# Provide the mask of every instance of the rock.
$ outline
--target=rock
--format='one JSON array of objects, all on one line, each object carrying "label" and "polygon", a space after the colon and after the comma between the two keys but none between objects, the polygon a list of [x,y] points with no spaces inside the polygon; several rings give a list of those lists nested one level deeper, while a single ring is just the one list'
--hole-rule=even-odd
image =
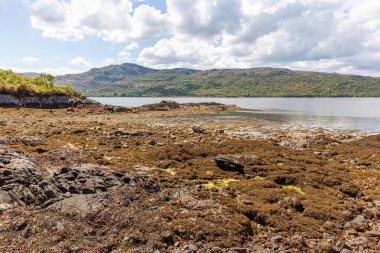
[{"label": "rock", "polygon": [[195,253],[198,249],[199,248],[195,245],[191,244],[186,246],[185,247],[188,251],[193,252]]},{"label": "rock", "polygon": [[360,215],[357,216],[357,217],[350,222],[352,227],[358,231],[364,231],[367,227],[367,221],[364,216]]},{"label": "rock", "polygon": [[366,246],[367,245],[369,240],[368,239],[367,237],[363,236],[357,236],[359,237],[355,237],[352,241],[353,244],[356,245]]},{"label": "rock", "polygon": [[80,253],[81,251],[81,249],[77,247],[73,247],[69,249],[69,253]]},{"label": "rock", "polygon": [[37,96],[27,96],[17,97],[10,95],[0,94],[0,107],[8,107],[13,108],[17,107],[30,108],[42,108],[47,109],[60,108],[73,107],[81,105],[85,105],[98,104],[98,103],[94,101],[89,99],[85,99],[77,98],[72,96],[64,95]]},{"label": "rock", "polygon": [[351,250],[351,249],[345,242],[339,241],[338,241],[335,246],[338,250],[339,251],[344,250],[342,249],[346,249]]},{"label": "rock", "polygon": [[65,230],[64,224],[62,222],[58,221],[56,224],[56,228],[57,232],[64,232]]},{"label": "rock", "polygon": [[277,236],[273,236],[271,239],[271,241],[277,242],[281,242],[283,238],[282,237],[281,235],[275,235]]},{"label": "rock", "polygon": [[195,134],[196,133],[200,134],[205,133],[206,130],[203,128],[199,126],[192,126],[192,130]]},{"label": "rock", "polygon": [[105,246],[99,249],[99,252],[102,253],[108,253],[112,252],[112,251],[114,247],[114,245],[109,245]]},{"label": "rock", "polygon": [[27,227],[28,224],[26,220],[22,220],[16,223],[12,226],[12,229],[16,231],[20,231]]},{"label": "rock", "polygon": [[359,193],[361,193],[360,189],[356,186],[348,184],[349,185],[346,185],[342,186],[339,190],[343,193],[351,197],[355,197],[358,196]]},{"label": "rock", "polygon": [[27,227],[24,232],[23,234],[23,238],[27,239],[28,237],[29,239],[29,235],[30,236],[32,232],[31,228]]},{"label": "rock", "polygon": [[244,174],[244,167],[241,162],[231,156],[225,155],[218,155],[215,157],[215,161],[218,167],[223,170],[232,171],[236,171],[240,173]]},{"label": "rock", "polygon": [[211,252],[215,253],[219,253],[224,251],[220,248],[221,247],[216,246],[215,246],[211,248]]},{"label": "rock", "polygon": [[11,197],[6,191],[0,190],[0,212],[11,208],[14,207],[14,202]]},{"label": "rock", "polygon": [[86,217],[88,215],[92,214],[96,214],[100,211],[107,206],[108,200],[107,195],[93,194],[81,194],[63,200],[56,203],[48,207],[49,210],[57,211],[67,215],[77,215],[82,217]]},{"label": "rock", "polygon": [[300,200],[296,197],[285,197],[284,199],[279,201],[278,204],[284,208],[289,209],[287,208],[292,208],[296,211],[299,212],[303,212],[304,210],[304,208]]},{"label": "rock", "polygon": [[339,252],[342,253],[350,253],[353,252],[349,249],[343,249]]},{"label": "rock", "polygon": [[118,130],[113,132],[114,135],[125,136],[132,136],[136,137],[140,136],[141,137],[153,135],[152,134],[151,132],[143,131],[128,131]]},{"label": "rock", "polygon": [[151,146],[155,146],[157,142],[155,142],[157,141],[153,139],[149,141],[148,141],[147,145]]},{"label": "rock", "polygon": [[250,251],[246,248],[234,247],[230,248],[229,249],[230,252],[244,253],[248,253]]},{"label": "rock", "polygon": [[366,231],[366,234],[371,237],[375,237],[380,238],[380,232],[378,231]]},{"label": "rock", "polygon": [[246,205],[253,205],[253,202],[250,200],[245,200],[242,202]]},{"label": "rock", "polygon": [[165,231],[161,234],[162,240],[162,241],[168,245],[174,245],[174,239],[172,233],[169,231]]}]

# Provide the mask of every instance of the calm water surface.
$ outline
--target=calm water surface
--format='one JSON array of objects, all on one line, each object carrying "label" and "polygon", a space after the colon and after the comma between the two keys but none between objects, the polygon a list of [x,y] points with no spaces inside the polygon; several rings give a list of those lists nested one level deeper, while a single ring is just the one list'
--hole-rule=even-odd
[{"label": "calm water surface", "polygon": [[349,129],[370,132],[380,132],[380,98],[198,98],[164,98],[132,97],[94,97],[93,99],[101,103],[106,104],[122,106],[139,106],[147,104],[157,103],[163,100],[170,100],[182,103],[214,102],[237,105],[243,109],[236,112],[228,112],[212,116],[221,119],[254,118],[271,121],[281,122],[288,125],[298,125],[304,127],[321,127],[333,130]]}]

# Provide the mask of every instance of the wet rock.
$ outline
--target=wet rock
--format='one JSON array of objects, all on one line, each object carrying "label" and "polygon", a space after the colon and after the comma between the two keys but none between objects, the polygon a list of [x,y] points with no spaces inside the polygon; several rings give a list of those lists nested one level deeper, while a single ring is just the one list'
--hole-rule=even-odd
[{"label": "wet rock", "polygon": [[206,130],[203,128],[199,126],[192,126],[192,130],[195,134],[196,133],[200,134],[205,133]]},{"label": "wet rock", "polygon": [[223,170],[232,171],[236,171],[240,173],[244,174],[244,167],[241,162],[234,158],[234,157],[226,155],[218,155],[215,157],[215,161],[218,167]]}]

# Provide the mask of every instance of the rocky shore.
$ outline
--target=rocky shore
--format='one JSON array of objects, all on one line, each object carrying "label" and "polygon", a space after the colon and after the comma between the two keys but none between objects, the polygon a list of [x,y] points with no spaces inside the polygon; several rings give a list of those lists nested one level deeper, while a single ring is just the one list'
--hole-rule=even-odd
[{"label": "rocky shore", "polygon": [[[19,108],[0,108],[0,252],[230,252],[380,252],[380,136],[350,131],[332,132],[321,129],[285,131],[268,122],[241,122],[237,120],[212,120],[212,115],[239,108],[217,104],[180,104],[168,102],[134,108],[109,106],[71,107],[66,109],[46,110]],[[272,133],[248,134],[258,129],[263,125]]]},{"label": "rocky shore", "polygon": [[75,107],[81,105],[87,105],[96,104],[96,102],[89,99],[84,99],[66,95],[61,95],[39,96],[27,96],[17,97],[12,95],[8,95],[0,94],[0,107],[11,108],[38,108],[49,109],[58,108]]}]

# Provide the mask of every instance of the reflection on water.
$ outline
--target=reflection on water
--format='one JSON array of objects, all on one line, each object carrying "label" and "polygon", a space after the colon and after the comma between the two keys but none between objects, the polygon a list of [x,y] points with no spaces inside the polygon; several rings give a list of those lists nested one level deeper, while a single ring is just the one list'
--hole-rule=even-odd
[{"label": "reflection on water", "polygon": [[[346,129],[359,130],[369,132],[380,132],[380,98],[198,98],[137,98],[103,97],[101,98],[91,98],[104,104],[124,106],[140,106],[146,104],[158,103],[163,100],[172,100],[181,103],[216,102],[226,104],[233,104],[245,109],[235,112],[227,112],[206,116],[198,115],[199,119],[206,120],[221,120],[228,124],[228,120],[263,121],[275,122],[283,125],[284,129],[298,126],[308,128],[320,127],[332,130],[341,130]],[[188,117],[194,117],[194,115]]]}]

